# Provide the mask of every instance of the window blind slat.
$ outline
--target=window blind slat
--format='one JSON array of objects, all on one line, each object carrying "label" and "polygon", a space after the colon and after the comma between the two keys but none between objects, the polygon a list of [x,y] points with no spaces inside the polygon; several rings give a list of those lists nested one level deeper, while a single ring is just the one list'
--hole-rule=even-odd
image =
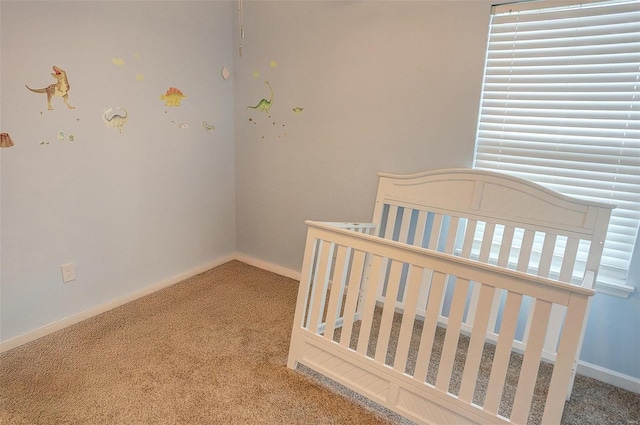
[{"label": "window blind slat", "polygon": [[[514,72],[508,67],[487,69],[486,76],[486,82],[495,86],[501,90],[512,89],[514,84],[533,83],[551,83],[558,82],[558,76],[553,73],[550,69],[546,69],[547,74],[540,74],[541,67],[536,74],[529,71],[525,73],[520,73]],[[637,70],[640,65],[640,59],[637,65],[628,72],[621,72],[613,73],[611,68],[605,68],[596,74],[587,73],[581,74],[575,74],[573,78],[566,77],[567,82],[588,84],[596,81],[602,84],[611,83],[626,83],[637,74]],[[500,87],[501,84],[506,87]],[[565,74],[567,70],[563,70]]]},{"label": "window blind slat", "polygon": [[597,55],[601,54],[608,55],[637,51],[638,39],[636,33],[628,34],[624,34],[616,33],[611,35],[608,40],[603,40],[599,37],[594,37],[593,42],[578,46],[573,43],[569,45],[543,46],[539,48],[535,48],[531,46],[522,46],[518,53],[517,58],[514,58],[513,52],[518,45],[513,41],[507,42],[492,42],[490,45],[491,51],[486,57],[491,60],[508,59],[515,59],[525,64],[529,59],[539,59],[544,60],[548,58],[552,58],[576,55]]},{"label": "window blind slat", "polygon": [[[588,146],[589,150],[594,149],[600,149],[599,154],[603,155],[607,154],[612,155],[619,156],[620,161],[639,157],[640,140],[636,139],[607,137],[573,137],[562,134],[534,134],[523,132],[512,132],[508,134],[503,131],[494,131],[490,129],[485,129],[481,131],[484,140],[493,145],[518,147],[519,146],[527,146],[539,142],[543,148],[545,143],[557,146],[557,141],[560,139],[567,149],[572,149],[574,145],[579,153],[587,149],[580,149]],[[508,135],[515,136],[510,138]],[[620,152],[618,149],[624,149]]]},{"label": "window blind slat", "polygon": [[[516,93],[520,92],[524,93],[534,91],[539,93],[542,89],[546,93],[551,93],[555,92],[564,93],[570,88],[573,92],[572,96],[578,96],[583,93],[589,95],[598,93],[593,85],[587,82],[574,82],[559,80],[554,82],[524,83],[514,82],[507,84],[497,84],[487,83],[487,89],[495,91],[509,91],[513,90]],[[637,82],[604,82],[599,85],[600,90],[604,90],[608,92],[618,92],[627,93],[637,91]],[[560,74],[561,80],[565,74]]]},{"label": "window blind slat", "polygon": [[577,136],[568,134],[546,133],[534,133],[522,131],[513,131],[508,133],[503,130],[487,128],[484,125],[481,129],[483,138],[494,140],[502,140],[503,144],[508,144],[510,140],[515,140],[559,143],[570,145],[583,143],[585,147],[601,146],[618,147],[622,148],[626,147],[635,149],[631,153],[635,157],[635,150],[639,146],[638,139],[609,137],[601,137],[582,135]]},{"label": "window blind slat", "polygon": [[[509,90],[509,97],[513,100],[524,100],[528,99],[535,100],[543,99],[548,100],[561,100],[565,99],[568,101],[609,102],[617,102],[626,101],[627,105],[634,99],[634,94],[625,91],[619,92],[598,92],[594,91],[588,92],[574,92],[569,95],[562,91],[550,92],[542,90],[524,92],[520,92],[513,90]],[[505,91],[492,91],[488,90],[484,92],[484,96],[489,99],[498,97],[505,98]]]},{"label": "window blind slat", "polygon": [[630,102],[610,101],[606,101],[602,100],[598,102],[565,99],[561,102],[557,102],[552,99],[546,100],[542,99],[529,99],[525,100],[510,98],[505,98],[489,97],[490,93],[485,92],[485,97],[481,106],[484,107],[501,108],[500,110],[504,115],[504,108],[508,105],[511,110],[516,112],[520,109],[525,110],[548,110],[553,111],[557,110],[578,111],[599,111],[602,113],[614,113],[618,114],[633,113],[634,111],[628,109]]},{"label": "window blind slat", "polygon": [[[574,49],[568,48],[567,55],[559,55],[557,51],[555,55],[550,54],[544,57],[536,56],[525,56],[521,53],[514,57],[517,52],[512,48],[508,55],[500,56],[492,55],[487,58],[487,69],[491,70],[494,68],[505,67],[510,68],[514,71],[520,71],[530,69],[535,70],[539,68],[548,69],[566,69],[567,66],[574,66],[576,71],[580,70],[580,66],[584,67],[609,63],[617,66],[624,70],[629,69],[634,70],[633,64],[637,62],[640,56],[636,51],[630,50],[631,44],[628,46],[619,46],[620,52],[614,52],[610,50],[605,53],[588,51],[578,54]],[[602,46],[602,50],[607,50],[608,46]],[[637,46],[638,43],[633,43],[632,46]],[[617,70],[612,68],[611,71]]]},{"label": "window blind slat", "polygon": [[[529,11],[521,13],[497,13],[492,16],[492,20],[496,26],[501,27],[518,23],[530,29],[545,28],[545,23],[559,27],[568,29],[599,24],[604,26],[618,23],[637,22],[637,17],[640,12],[635,2],[620,2],[617,4],[606,4],[582,5],[578,7],[568,7],[561,10],[552,11],[543,7],[538,10]],[[580,17],[580,21],[575,20]]]},{"label": "window blind slat", "polygon": [[[560,104],[535,105],[531,104],[527,105],[516,105],[510,104],[510,113],[509,117],[528,117],[532,116],[547,117],[555,118],[558,114],[562,114],[566,117],[580,119],[584,118],[593,119],[601,118],[608,119],[622,119],[632,123],[640,119],[640,110],[621,111],[613,109],[581,109],[574,104],[573,106]],[[487,102],[484,102],[481,110],[484,115],[488,117],[498,117],[505,118],[505,105]]]},{"label": "window blind slat", "polygon": [[640,122],[632,118],[629,114],[618,119],[609,119],[594,117],[578,117],[562,116],[558,117],[540,116],[512,116],[507,118],[503,115],[490,114],[492,115],[487,115],[485,123],[489,126],[501,126],[506,132],[510,128],[525,126],[551,128],[558,127],[563,130],[570,126],[572,131],[583,131],[588,134],[594,129],[599,129],[606,127],[621,136],[632,138],[638,138],[640,135]]},{"label": "window blind slat", "polygon": [[597,137],[605,138],[609,137],[613,139],[620,138],[628,138],[632,140],[638,138],[638,131],[630,129],[618,128],[614,134],[610,129],[573,127],[568,122],[559,129],[552,127],[546,127],[541,125],[523,124],[519,125],[506,123],[502,124],[490,123],[483,123],[483,129],[497,131],[501,131],[506,134],[511,133],[529,134],[533,135],[550,133],[557,134],[559,140],[564,136],[574,136]]}]

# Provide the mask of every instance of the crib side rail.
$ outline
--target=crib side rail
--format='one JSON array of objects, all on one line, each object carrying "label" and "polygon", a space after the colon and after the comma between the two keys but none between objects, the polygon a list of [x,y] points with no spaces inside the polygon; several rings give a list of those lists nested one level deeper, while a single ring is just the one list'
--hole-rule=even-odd
[{"label": "crib side rail", "polygon": [[[330,223],[307,222],[309,227],[288,363],[290,369],[300,362],[422,424],[443,421],[440,417],[429,417],[437,408],[444,417],[460,417],[479,423],[526,423],[529,414],[552,305],[566,306],[563,329],[544,407],[543,423],[560,423],[567,389],[591,290],[426,249],[340,228]],[[514,332],[523,299],[536,300],[528,338],[523,348],[524,356],[512,406],[508,414],[500,411],[509,358],[514,342]],[[474,399],[490,314],[498,292],[505,294],[506,302],[484,399]],[[447,284],[455,286],[448,316],[446,332],[434,383],[427,382],[433,342]],[[459,388],[453,390],[453,364],[462,328],[467,314],[475,315]],[[406,282],[404,309],[399,330],[393,343],[391,336],[396,302],[385,302],[381,308],[376,306],[378,289],[385,284],[386,300],[396,299],[401,281]],[[476,309],[469,314],[467,303],[471,281],[480,286]],[[424,312],[424,322],[416,344],[414,329],[419,310]],[[411,344],[419,347],[413,368],[408,367]],[[423,306],[419,295],[426,285],[428,289]],[[329,291],[329,277],[334,281]]]},{"label": "crib side rail", "polygon": [[367,234],[373,234],[376,228],[377,227],[375,223],[348,222],[319,222],[328,226],[338,228],[345,229]]}]

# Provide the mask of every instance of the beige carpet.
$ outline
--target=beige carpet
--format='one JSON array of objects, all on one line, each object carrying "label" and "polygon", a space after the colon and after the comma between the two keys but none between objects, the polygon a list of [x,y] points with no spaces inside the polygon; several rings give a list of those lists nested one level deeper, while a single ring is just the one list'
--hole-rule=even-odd
[{"label": "beige carpet", "polygon": [[[298,282],[233,261],[161,291],[0,355],[0,424],[333,424],[379,424],[399,422],[399,418],[370,405],[340,386],[330,387],[311,373],[298,373],[285,368]],[[640,419],[640,396],[580,377],[563,422],[568,424],[608,423],[637,424]]]}]

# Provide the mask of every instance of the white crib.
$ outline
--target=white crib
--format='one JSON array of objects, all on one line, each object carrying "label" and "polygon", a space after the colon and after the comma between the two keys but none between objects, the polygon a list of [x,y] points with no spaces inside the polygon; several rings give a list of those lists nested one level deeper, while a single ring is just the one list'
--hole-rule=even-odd
[{"label": "white crib", "polygon": [[[300,363],[416,422],[430,424],[487,423],[560,423],[566,397],[570,395],[588,310],[610,216],[612,205],[571,198],[521,179],[494,172],[453,168],[403,176],[381,173],[372,223],[332,223],[307,221],[308,234],[287,367],[295,369]],[[538,377],[539,368],[549,367],[553,363],[550,381]],[[531,409],[535,391],[542,404]]]}]

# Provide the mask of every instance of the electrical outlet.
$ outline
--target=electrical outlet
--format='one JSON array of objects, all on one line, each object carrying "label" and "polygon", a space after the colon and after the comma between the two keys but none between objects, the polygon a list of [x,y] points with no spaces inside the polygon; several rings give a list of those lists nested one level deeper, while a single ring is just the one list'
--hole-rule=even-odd
[{"label": "electrical outlet", "polygon": [[75,280],[75,274],[74,267],[73,263],[69,263],[61,266],[62,272],[63,282],[69,282]]}]

